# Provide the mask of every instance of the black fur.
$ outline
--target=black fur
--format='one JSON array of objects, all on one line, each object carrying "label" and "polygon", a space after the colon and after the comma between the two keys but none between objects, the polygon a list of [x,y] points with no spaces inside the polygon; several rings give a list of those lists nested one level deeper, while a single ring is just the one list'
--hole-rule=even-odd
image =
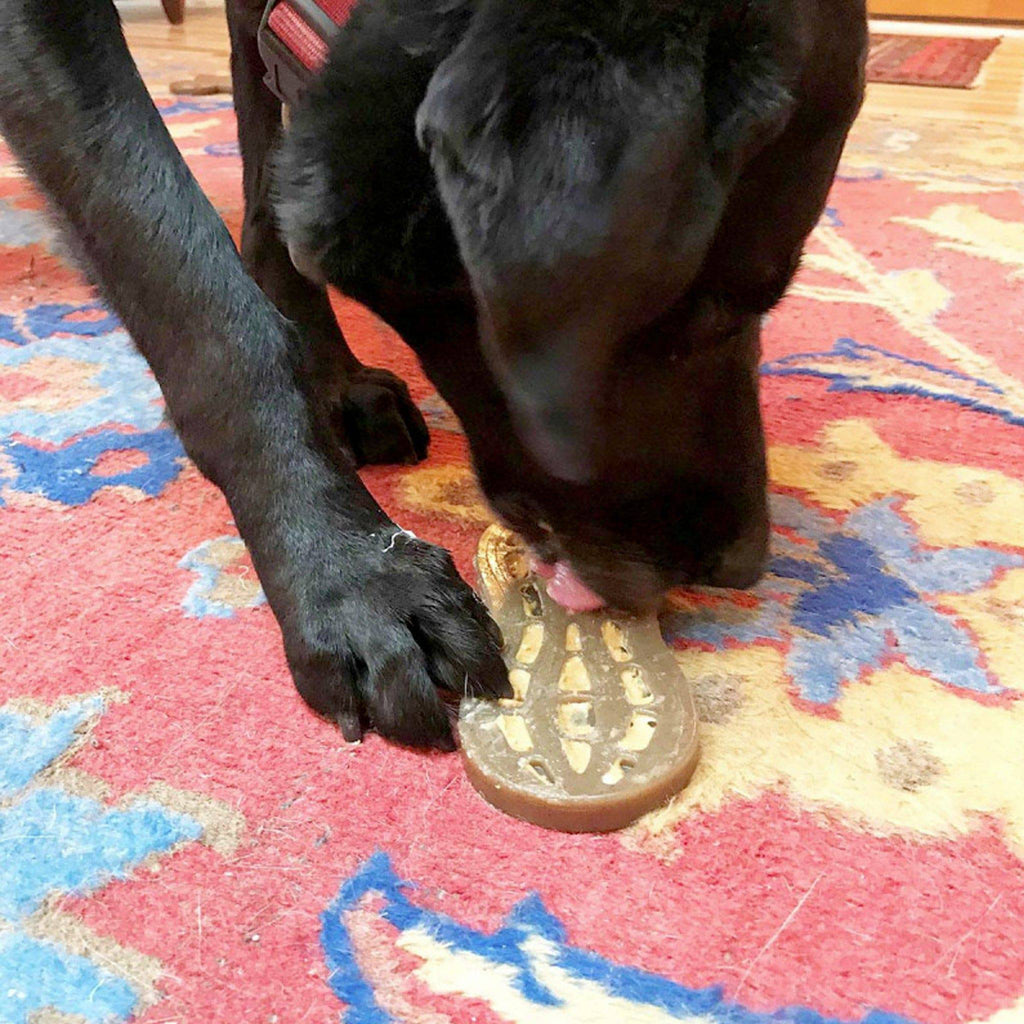
[{"label": "black fur", "polygon": [[[308,703],[354,738],[368,725],[401,742],[449,747],[452,735],[437,689],[497,694],[507,690],[494,627],[443,551],[398,532],[354,473],[362,461],[416,461],[426,454],[426,429],[401,380],[358,363],[348,350],[319,280],[327,279],[374,309],[402,334],[466,428],[481,483],[496,510],[547,558],[568,558],[582,578],[614,603],[645,606],[678,581],[747,585],[760,573],[767,536],[764,453],[756,386],[760,316],[782,295],[825,198],[842,144],[861,97],[865,18],[862,0],[362,0],[299,110],[269,180],[281,109],[264,87],[255,38],[261,4],[228,0],[246,206],[241,258],[171,142],[126,52],[111,0],[5,0],[0,9],[0,129],[63,219],[82,261],[153,367],[187,451],[227,497],[279,622],[296,685]],[[285,243],[275,229],[272,190]]]},{"label": "black fur", "polygon": [[820,214],[845,135],[861,99],[865,20],[861,0],[477,0],[364,0],[296,117],[278,162],[278,207],[284,236],[329,280],[370,305],[401,332],[466,427],[480,481],[494,508],[545,555],[568,557],[584,580],[617,604],[646,605],[676,582],[748,585],[760,571],[767,535],[763,444],[756,385],[760,317],[779,299],[794,272],[805,237]]}]

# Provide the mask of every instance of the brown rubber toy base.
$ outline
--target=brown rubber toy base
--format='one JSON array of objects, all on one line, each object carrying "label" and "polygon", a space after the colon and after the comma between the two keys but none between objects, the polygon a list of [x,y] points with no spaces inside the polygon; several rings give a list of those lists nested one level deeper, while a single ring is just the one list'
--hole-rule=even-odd
[{"label": "brown rubber toy base", "polygon": [[500,526],[491,526],[480,541],[476,562],[483,597],[506,639],[505,657],[516,698],[497,702],[466,698],[460,707],[459,734],[463,759],[472,784],[488,802],[509,814],[544,827],[567,832],[605,832],[622,828],[677,794],[688,782],[698,760],[697,719],[692,693],[662,636],[655,616],[635,617],[602,611],[572,614],[549,598],[543,581],[529,573],[526,556],[517,538]]}]

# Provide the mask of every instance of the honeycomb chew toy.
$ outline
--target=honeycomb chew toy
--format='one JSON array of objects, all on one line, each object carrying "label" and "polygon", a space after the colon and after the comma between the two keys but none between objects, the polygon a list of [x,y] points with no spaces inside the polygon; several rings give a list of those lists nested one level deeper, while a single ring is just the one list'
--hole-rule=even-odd
[{"label": "honeycomb chew toy", "polygon": [[541,826],[568,832],[603,832],[621,828],[667,801],[687,784],[699,756],[693,695],[674,657],[661,638],[656,616],[635,617],[602,610],[573,614],[549,598],[543,581],[530,572],[526,555],[516,537],[500,526],[491,526],[480,540],[476,562],[483,598],[505,635],[505,657],[515,697],[495,702],[466,697],[460,708],[459,735],[463,759],[472,784],[488,802],[509,814]]}]

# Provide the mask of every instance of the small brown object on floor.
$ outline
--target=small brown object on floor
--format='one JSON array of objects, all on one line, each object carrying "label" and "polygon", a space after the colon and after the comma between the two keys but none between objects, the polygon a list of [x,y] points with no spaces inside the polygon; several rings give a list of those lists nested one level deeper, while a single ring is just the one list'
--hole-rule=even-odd
[{"label": "small brown object on floor", "polygon": [[508,814],[544,827],[569,832],[604,832],[619,829],[669,800],[687,784],[698,759],[697,718],[692,691],[662,638],[656,616],[637,617],[603,611],[573,614],[560,607],[548,595],[543,581],[529,572],[526,554],[515,536],[499,526],[490,526],[479,543],[476,564],[484,599],[506,638],[505,658],[516,697],[496,702],[466,698],[460,707],[459,738],[468,778],[485,799]]},{"label": "small brown object on floor", "polygon": [[170,83],[169,89],[172,94],[202,96],[232,93],[232,82],[230,76],[200,73],[189,79],[176,80]]}]

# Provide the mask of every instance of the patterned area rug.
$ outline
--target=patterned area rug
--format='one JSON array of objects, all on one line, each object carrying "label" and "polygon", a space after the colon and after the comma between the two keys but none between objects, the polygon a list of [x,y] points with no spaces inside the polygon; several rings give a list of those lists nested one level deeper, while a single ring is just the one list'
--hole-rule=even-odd
[{"label": "patterned area rug", "polygon": [[999,39],[880,34],[872,34],[866,68],[868,82],[880,83],[969,88],[974,85],[985,62],[999,44]]},{"label": "patterned area rug", "polygon": [[[306,711],[288,679],[276,629],[223,500],[188,463],[164,422],[157,388],[121,327],[58,257],[38,199],[6,156],[0,164],[0,1019],[4,1024],[278,1022],[513,1024],[856,1022],[863,1024],[1018,1024],[1024,1020],[1024,292],[1021,140],[964,135],[955,161],[934,162],[921,133],[873,121],[860,126],[795,288],[768,323],[763,375],[775,522],[772,573],[753,593],[682,593],[663,624],[699,694],[704,760],[685,795],[623,834],[594,838],[549,834],[503,817],[476,798],[455,758],[402,752],[373,738],[354,748]],[[368,471],[368,484],[402,525],[453,548],[464,570],[487,516],[475,493],[458,427],[386,328],[345,301],[338,309],[360,353],[406,373],[434,428],[432,458],[422,467]],[[167,124],[231,226],[240,222],[239,160],[226,102],[165,102]]]}]

